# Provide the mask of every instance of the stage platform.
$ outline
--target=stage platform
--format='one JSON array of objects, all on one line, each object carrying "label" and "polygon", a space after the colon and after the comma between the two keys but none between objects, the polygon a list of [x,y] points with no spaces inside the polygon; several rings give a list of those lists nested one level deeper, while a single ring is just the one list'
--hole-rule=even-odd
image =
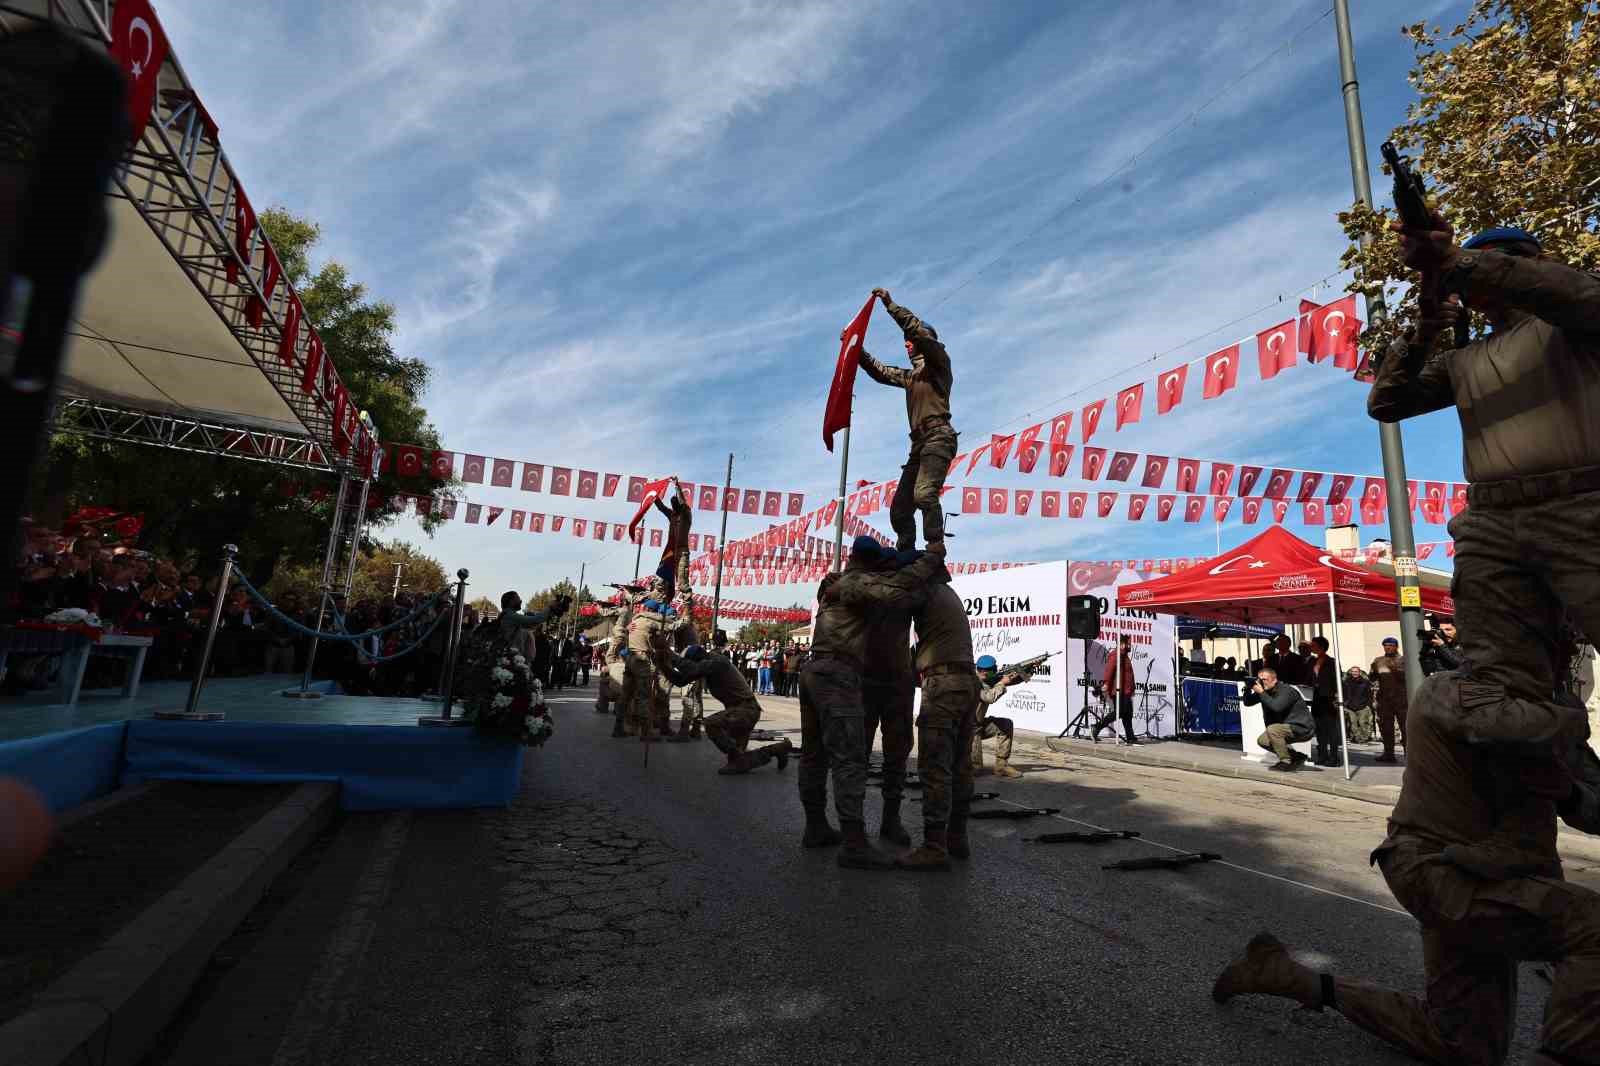
[{"label": "stage platform", "polygon": [[279,693],[297,685],[299,678],[285,675],[210,681],[204,691],[199,709],[226,713],[222,722],[157,721],[155,710],[182,709],[188,693],[187,682],[159,682],[143,686],[137,699],[124,700],[111,693],[85,693],[75,707],[21,701],[0,703],[0,776],[19,776],[41,790],[54,810],[66,810],[119,787],[151,780],[336,781],[341,784],[341,804],[347,810],[504,806],[514,794],[523,756],[520,746],[487,740],[468,727],[447,729],[417,727],[417,718],[438,713],[436,702],[329,694],[318,700],[290,700]]}]

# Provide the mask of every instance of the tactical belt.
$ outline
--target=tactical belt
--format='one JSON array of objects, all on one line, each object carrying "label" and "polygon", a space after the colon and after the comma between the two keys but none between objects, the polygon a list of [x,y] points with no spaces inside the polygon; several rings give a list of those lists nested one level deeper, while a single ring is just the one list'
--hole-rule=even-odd
[{"label": "tactical belt", "polygon": [[1469,506],[1509,507],[1600,491],[1600,466],[1514,479],[1472,484],[1468,489]]},{"label": "tactical belt", "polygon": [[940,425],[948,426],[952,423],[949,415],[934,415],[925,417],[912,430],[911,435],[915,438],[920,438],[924,436],[932,429]]},{"label": "tactical belt", "polygon": [[975,666],[972,662],[938,663],[920,672],[921,680],[944,675],[955,675],[960,674],[975,675]]}]

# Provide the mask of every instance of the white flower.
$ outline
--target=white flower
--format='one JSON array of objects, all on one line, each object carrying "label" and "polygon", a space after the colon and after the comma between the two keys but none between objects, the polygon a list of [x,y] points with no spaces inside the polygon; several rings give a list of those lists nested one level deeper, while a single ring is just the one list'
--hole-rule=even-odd
[{"label": "white flower", "polygon": [[494,696],[491,702],[491,706],[495,709],[502,709],[511,705],[512,699],[510,696],[503,693],[499,693]]},{"label": "white flower", "polygon": [[525,658],[522,654],[518,653],[517,654],[513,654],[512,659],[513,664],[518,667],[527,667],[527,662]]},{"label": "white flower", "polygon": [[501,667],[496,667],[491,673],[492,679],[499,685],[503,685],[507,684],[513,680],[513,676],[512,672]]}]

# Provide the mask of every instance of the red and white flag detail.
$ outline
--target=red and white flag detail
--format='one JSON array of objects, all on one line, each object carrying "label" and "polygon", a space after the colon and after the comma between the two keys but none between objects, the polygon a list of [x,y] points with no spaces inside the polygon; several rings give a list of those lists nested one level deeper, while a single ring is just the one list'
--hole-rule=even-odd
[{"label": "red and white flag detail", "polygon": [[551,493],[557,495],[570,495],[572,486],[572,469],[563,467],[552,467]]},{"label": "red and white flag detail", "polygon": [[1083,480],[1098,480],[1104,465],[1106,457],[1106,450],[1102,448],[1085,446],[1082,450],[1081,469]]},{"label": "red and white flag detail", "polygon": [[1213,496],[1227,495],[1234,475],[1234,465],[1229,463],[1213,462],[1210,485],[1210,491]]},{"label": "red and white flag detail", "polygon": [[1113,455],[1107,476],[1109,480],[1126,481],[1132,474],[1137,457],[1134,453],[1118,451]]},{"label": "red and white flag detail", "polygon": [[716,511],[719,491],[715,485],[701,485],[698,491],[698,509],[705,511]]},{"label": "red and white flag detail", "polygon": [[637,503],[642,500],[648,479],[638,476],[630,476],[626,498],[626,502]]},{"label": "red and white flag detail", "polygon": [[1319,499],[1303,501],[1303,522],[1307,525],[1317,526],[1326,524],[1325,503]]},{"label": "red and white flag detail", "polygon": [[631,537],[651,507],[657,500],[664,499],[671,483],[670,477],[644,483],[639,502],[639,507],[635,515],[628,525],[628,532]]},{"label": "red and white flag detail", "polygon": [[454,453],[447,451],[435,451],[432,456],[430,471],[432,477],[438,480],[448,480],[452,475],[453,469]]},{"label": "red and white flag detail", "polygon": [[1043,423],[1025,429],[1019,436],[1017,446],[1017,460],[1019,470],[1024,473],[1032,473],[1041,452],[1041,446],[1039,438],[1043,428]]},{"label": "red and white flag detail", "polygon": [[1200,464],[1198,460],[1183,458],[1179,458],[1177,466],[1177,474],[1176,489],[1183,493],[1193,493],[1198,491]]},{"label": "red and white flag detail", "polygon": [[1071,412],[1063,412],[1052,419],[1049,439],[1052,445],[1063,445],[1067,444],[1073,417]]},{"label": "red and white flag detail", "polygon": [[1117,395],[1116,429],[1120,430],[1124,426],[1141,420],[1144,386],[1142,382],[1121,390]]},{"label": "red and white flag detail", "polygon": [[605,473],[603,480],[603,493],[605,497],[610,498],[615,496],[621,481],[621,475],[610,473]]},{"label": "red and white flag detail", "polygon": [[1205,380],[1202,394],[1204,399],[1214,399],[1236,387],[1238,376],[1241,351],[1239,345],[1235,344],[1211,354],[1205,358]]},{"label": "red and white flag detail", "polygon": [[1106,401],[1101,399],[1083,407],[1080,413],[1080,421],[1081,443],[1087,443],[1097,431]]},{"label": "red and white flag detail", "polygon": [[463,459],[462,481],[466,483],[482,484],[484,480],[486,461],[485,457],[468,454]]},{"label": "red and white flag detail", "polygon": [[787,493],[787,514],[791,516],[801,515],[804,507],[804,493]]},{"label": "red and white flag detail", "polygon": [[1356,317],[1355,296],[1352,294],[1334,302],[1315,308],[1305,320],[1309,334],[1303,341],[1310,361],[1318,362],[1332,357],[1335,367],[1354,371],[1359,361],[1358,339],[1361,325]]},{"label": "red and white flag detail", "polygon": [[1149,494],[1130,494],[1127,516],[1129,520],[1136,521],[1141,520],[1148,506]]},{"label": "red and white flag detail", "polygon": [[764,516],[777,517],[781,515],[782,501],[781,494],[774,491],[766,491],[763,496],[762,512]]},{"label": "red and white flag detail", "polygon": [[1185,522],[1199,522],[1203,517],[1206,498],[1201,496],[1188,496],[1185,502]]},{"label": "red and white flag detail", "polygon": [[1103,491],[1098,493],[1097,513],[1100,518],[1110,517],[1118,499],[1118,492]]},{"label": "red and white flag detail", "polygon": [[858,367],[859,357],[875,303],[875,297],[869,296],[865,304],[840,334],[841,346],[824,414],[822,436],[827,450],[832,451],[834,433],[850,426],[854,382]]},{"label": "red and white flag detail", "polygon": [[148,124],[157,92],[160,70],[170,50],[167,38],[148,0],[118,0],[112,15],[110,53],[129,82],[126,104],[131,140],[137,142]]},{"label": "red and white flag detail", "polygon": [[1059,518],[1061,513],[1061,492],[1057,490],[1045,490],[1040,493],[1040,512],[1042,517],[1049,518]]},{"label": "red and white flag detail", "polygon": [[1156,383],[1157,387],[1156,408],[1158,414],[1165,414],[1181,404],[1186,383],[1188,365],[1184,364],[1160,375]]},{"label": "red and white flag detail", "polygon": [[[740,512],[741,496],[741,490],[730,487],[723,491],[722,511],[736,513]],[[833,522],[840,501],[834,499],[830,503],[826,521]]]},{"label": "red and white flag detail", "polygon": [[1174,495],[1158,495],[1157,500],[1157,520],[1164,522],[1169,520],[1178,498]]},{"label": "red and white flag detail", "polygon": [[404,477],[416,477],[421,475],[423,471],[423,454],[420,448],[407,445],[398,445],[393,448],[393,453],[395,468],[398,475]]},{"label": "red and white flag detail", "polygon": [[1239,473],[1239,481],[1236,495],[1243,497],[1252,495],[1255,487],[1263,474],[1263,468],[1256,466],[1241,466]]},{"label": "red and white flag detail", "polygon": [[1029,489],[1016,489],[1014,493],[1014,513],[1019,516],[1025,516],[1029,514],[1035,490]]},{"label": "red and white flag detail", "polygon": [[1260,498],[1247,498],[1242,501],[1242,515],[1244,523],[1248,525],[1253,525],[1257,523],[1260,517],[1261,503]]},{"label": "red and white flag detail", "polygon": [[742,490],[741,513],[748,514],[759,514],[761,507],[761,490]]},{"label": "red and white flag detail", "polygon": [[543,533],[545,525],[545,517],[544,513],[530,513],[528,517],[528,528],[531,533]]},{"label": "red and white flag detail", "polygon": [[1152,488],[1159,488],[1164,481],[1169,461],[1168,456],[1147,455],[1143,477],[1141,483],[1143,487]]},{"label": "red and white flag detail", "polygon": [[1451,516],[1459,515],[1468,505],[1468,486],[1460,483],[1452,484],[1450,507]]},{"label": "red and white flag detail", "polygon": [[1070,444],[1051,444],[1050,476],[1059,478],[1067,475],[1074,452],[1075,446]]},{"label": "red and white flag detail", "polygon": [[1282,370],[1294,367],[1297,355],[1297,339],[1296,320],[1292,318],[1257,334],[1259,371],[1263,380],[1269,380]]},{"label": "red and white flag detail", "polygon": [[1003,435],[991,434],[990,453],[990,463],[993,468],[1003,468],[1009,456],[1016,439],[1016,434]]},{"label": "red and white flag detail", "polygon": [[576,495],[581,498],[593,499],[597,497],[599,474],[594,471],[580,470]]},{"label": "red and white flag detail", "polygon": [[1306,502],[1317,498],[1323,475],[1319,472],[1305,471],[1302,475],[1299,490],[1296,498],[1298,502]]},{"label": "red and white flag detail", "polygon": [[991,489],[987,491],[988,499],[988,513],[993,514],[1005,514],[1008,509],[1008,494],[1006,489]]},{"label": "red and white flag detail", "polygon": [[1353,508],[1351,500],[1346,499],[1329,505],[1333,516],[1333,522],[1337,525],[1347,525],[1351,523]]},{"label": "red and white flag detail", "polygon": [[1275,522],[1281,524],[1285,520],[1288,510],[1289,504],[1287,500],[1275,500],[1270,501],[1272,508]]},{"label": "red and white flag detail", "polygon": [[518,510],[511,511],[510,528],[514,530],[523,530],[525,521],[525,512]]},{"label": "red and white flag detail", "polygon": [[1292,471],[1281,468],[1274,468],[1269,477],[1263,495],[1271,499],[1282,499],[1286,496],[1292,481]]},{"label": "red and white flag detail", "polygon": [[[520,490],[530,492],[537,492],[542,491],[543,486],[544,468],[543,464],[524,463],[523,468]],[[496,473],[498,476],[499,468],[497,461]]]},{"label": "red and white flag detail", "polygon": [[562,529],[564,522],[565,516],[561,515],[551,515],[550,527],[553,533],[559,533]]},{"label": "red and white flag detail", "polygon": [[504,512],[504,508],[491,505],[487,509],[487,514],[485,524],[492,525],[500,516]]},{"label": "red and white flag detail", "polygon": [[1075,519],[1083,517],[1087,506],[1087,492],[1071,491],[1068,495],[1068,516]]},{"label": "red and white flag detail", "polygon": [[472,524],[476,524],[480,522],[482,517],[482,505],[470,503],[466,505],[465,516],[465,522]]},{"label": "red and white flag detail", "polygon": [[962,490],[962,514],[976,514],[982,512],[982,493],[980,488],[973,486],[965,486]]},{"label": "red and white flag detail", "polygon": [[572,528],[573,537],[582,538],[587,532],[587,520],[579,518],[574,518]]},{"label": "red and white flag detail", "polygon": [[1385,481],[1381,478],[1370,477],[1364,479],[1363,491],[1361,505],[1363,509],[1374,508],[1381,510],[1386,509],[1387,503],[1387,491]]},{"label": "red and white flag detail", "polygon": [[1327,499],[1328,503],[1335,506],[1346,501],[1354,482],[1354,477],[1350,475],[1336,474],[1330,478],[1330,490]]},{"label": "red and white flag detail", "polygon": [[1232,497],[1226,496],[1218,496],[1213,499],[1213,520],[1219,524],[1226,520],[1234,501]]}]

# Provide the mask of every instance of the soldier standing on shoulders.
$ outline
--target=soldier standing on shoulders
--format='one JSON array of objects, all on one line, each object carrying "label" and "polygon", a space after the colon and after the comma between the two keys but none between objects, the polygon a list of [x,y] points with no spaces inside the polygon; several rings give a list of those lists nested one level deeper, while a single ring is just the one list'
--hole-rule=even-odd
[{"label": "soldier standing on shoulders", "polygon": [[858,363],[875,381],[905,390],[911,442],[909,455],[891,504],[891,525],[896,534],[898,551],[916,547],[915,509],[922,512],[924,542],[929,550],[942,550],[945,533],[940,499],[945,479],[957,449],[957,433],[952,429],[950,402],[953,379],[950,359],[935,330],[905,308],[895,304],[886,290],[879,288],[872,291],[901,328],[912,369],[884,365],[862,349]]},{"label": "soldier standing on shoulders", "polygon": [[1011,719],[988,715],[988,708],[1003,697],[1009,686],[1020,682],[1021,678],[1017,674],[998,675],[998,665],[993,656],[983,655],[976,660],[976,671],[980,686],[979,701],[975,711],[975,731],[971,746],[971,761],[973,775],[984,774],[982,741],[998,736],[994,773],[997,777],[1015,779],[1024,776],[1009,765],[1014,735],[1014,724]]}]

